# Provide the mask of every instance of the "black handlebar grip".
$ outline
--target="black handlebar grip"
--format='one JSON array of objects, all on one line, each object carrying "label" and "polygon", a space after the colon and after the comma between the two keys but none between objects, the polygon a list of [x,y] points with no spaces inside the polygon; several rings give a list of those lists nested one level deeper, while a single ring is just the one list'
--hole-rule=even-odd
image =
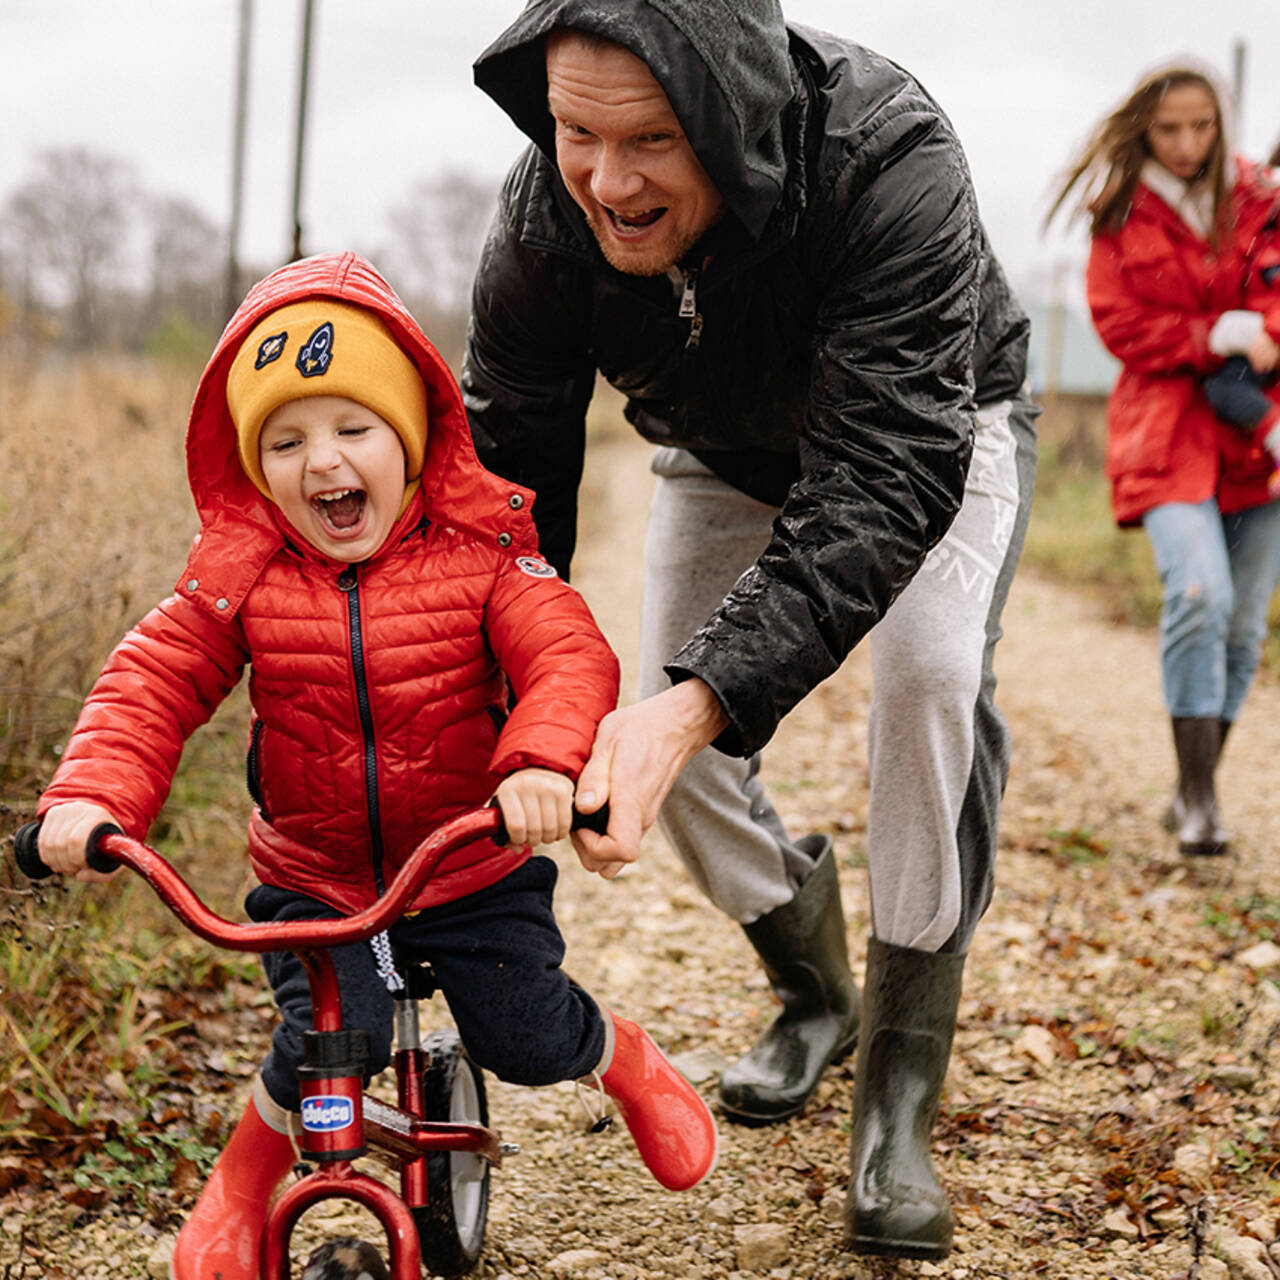
[{"label": "black handlebar grip", "polygon": [[[602,835],[606,834],[609,817],[609,807],[607,802],[597,811],[587,815],[574,808],[571,821],[571,830],[588,829]],[[499,825],[490,838],[501,847],[509,844],[509,834],[495,800],[491,806],[499,812]]]},{"label": "black handlebar grip", "polygon": [[[32,880],[43,879],[55,874],[41,858],[38,847],[38,837],[41,821],[34,821],[23,825],[14,835],[15,860],[20,870]],[[97,849],[97,842],[106,835],[123,834],[120,827],[111,823],[101,823],[93,828],[86,842],[88,867],[103,874],[113,872],[119,865],[116,860]]]},{"label": "black handlebar grip", "polygon": [[18,867],[29,879],[36,880],[45,879],[55,873],[40,858],[38,847],[38,835],[41,825],[39,821],[32,821],[21,826],[13,837],[16,863]]},{"label": "black handlebar grip", "polygon": [[606,834],[609,818],[609,806],[607,801],[600,809],[590,814],[582,813],[575,808],[571,824],[571,830],[585,829],[601,835]]},{"label": "black handlebar grip", "polygon": [[120,864],[113,858],[98,849],[98,840],[109,835],[124,835],[123,829],[112,823],[100,823],[91,831],[86,843],[88,868],[107,875],[116,870]]}]

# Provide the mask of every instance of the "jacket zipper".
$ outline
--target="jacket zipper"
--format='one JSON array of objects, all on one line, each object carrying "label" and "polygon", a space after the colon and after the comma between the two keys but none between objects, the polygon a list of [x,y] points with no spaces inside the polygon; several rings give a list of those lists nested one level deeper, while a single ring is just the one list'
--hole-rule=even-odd
[{"label": "jacket zipper", "polygon": [[[252,726],[250,743],[246,761],[246,778],[248,791],[255,804],[262,810],[263,806],[259,774],[260,738],[265,725],[260,717],[255,719]],[[270,818],[264,813],[264,818]]]},{"label": "jacket zipper", "polygon": [[381,896],[386,891],[383,870],[384,852],[381,832],[376,747],[364,654],[358,576],[355,566],[349,566],[338,576],[337,585],[347,596],[351,655],[358,711],[362,732],[364,769],[367,806],[373,854],[373,869],[377,895]]},{"label": "jacket zipper", "polygon": [[683,285],[678,308],[678,316],[690,320],[690,328],[684,347],[685,351],[692,352],[698,348],[703,327],[703,317],[697,308],[696,291],[700,268],[695,267],[681,270]]}]

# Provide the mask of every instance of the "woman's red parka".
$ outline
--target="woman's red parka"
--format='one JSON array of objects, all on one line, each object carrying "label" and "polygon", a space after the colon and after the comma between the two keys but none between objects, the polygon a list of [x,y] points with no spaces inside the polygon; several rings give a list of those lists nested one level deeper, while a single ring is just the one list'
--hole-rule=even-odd
[{"label": "woman's red parka", "polygon": [[1119,232],[1094,236],[1087,272],[1087,293],[1094,324],[1105,345],[1123,366],[1109,400],[1108,475],[1112,484],[1113,511],[1118,525],[1135,525],[1150,508],[1165,503],[1199,503],[1216,496],[1223,512],[1237,511],[1267,501],[1268,461],[1258,444],[1236,428],[1220,421],[1203,393],[1200,381],[1223,363],[1209,348],[1209,334],[1222,312],[1242,307],[1244,243],[1260,196],[1253,174],[1244,172],[1233,190],[1229,228],[1218,250],[1191,229],[1165,201],[1140,183],[1127,219]]},{"label": "woman's red parka", "polygon": [[[349,912],[372,902],[411,850],[440,823],[488,800],[501,777],[529,765],[577,775],[588,756],[598,720],[616,704],[618,664],[582,600],[538,557],[530,510],[534,495],[483,470],[475,456],[459,391],[447,367],[382,277],[355,255],[334,253],[290,264],[256,286],[233,317],[200,381],[187,430],[188,474],[201,525],[175,594],[152,611],[117,647],[87,700],[57,772],[40,800],[40,812],[71,798],[96,802],[113,814],[129,834],[141,839],[161,809],[187,736],[209,717],[249,665],[253,717],[248,770],[258,801],[250,825],[250,855],[262,881],[301,891]],[[428,442],[421,484],[380,551],[358,566],[331,561],[297,535],[241,469],[225,397],[227,371],[243,339],[266,314],[290,302],[321,295],[366,307],[378,314],[415,362],[428,390]],[[485,840],[452,854],[415,904],[421,908],[495,882],[530,855]],[[518,698],[508,717],[507,678]]]}]

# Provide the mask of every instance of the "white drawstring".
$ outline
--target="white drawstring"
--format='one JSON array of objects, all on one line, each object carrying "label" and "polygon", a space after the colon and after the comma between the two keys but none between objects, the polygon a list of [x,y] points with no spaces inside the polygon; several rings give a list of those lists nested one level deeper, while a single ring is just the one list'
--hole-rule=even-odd
[{"label": "white drawstring", "polygon": [[599,1133],[610,1127],[613,1119],[607,1112],[608,1103],[600,1072],[596,1070],[589,1076],[575,1081],[575,1093],[587,1116],[588,1122],[588,1132]]},{"label": "white drawstring", "polygon": [[382,979],[387,988],[393,995],[404,989],[404,980],[396,968],[390,940],[388,933],[384,931],[369,939],[370,945],[374,955],[378,974]]}]

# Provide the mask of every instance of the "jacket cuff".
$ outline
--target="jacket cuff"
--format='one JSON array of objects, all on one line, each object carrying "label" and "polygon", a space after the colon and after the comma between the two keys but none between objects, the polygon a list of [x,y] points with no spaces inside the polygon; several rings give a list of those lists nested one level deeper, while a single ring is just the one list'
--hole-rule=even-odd
[{"label": "jacket cuff", "polygon": [[1232,310],[1221,313],[1209,332],[1208,347],[1211,352],[1222,357],[1245,354],[1250,346],[1263,330],[1263,316],[1260,312],[1245,310]]},{"label": "jacket cuff", "polygon": [[554,758],[521,748],[496,750],[490,762],[490,772],[500,781],[514,773],[527,768],[538,768],[560,774],[575,782],[585,764],[586,756],[580,761]]}]

